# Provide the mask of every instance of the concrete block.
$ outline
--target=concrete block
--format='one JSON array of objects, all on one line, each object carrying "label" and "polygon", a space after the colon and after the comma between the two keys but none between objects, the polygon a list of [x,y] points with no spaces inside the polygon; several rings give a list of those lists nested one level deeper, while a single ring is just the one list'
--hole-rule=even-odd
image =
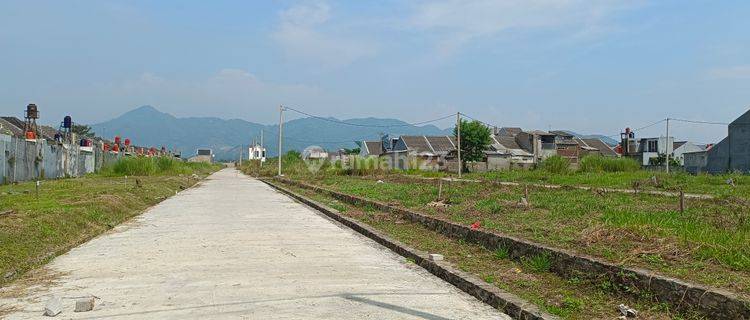
[{"label": "concrete block", "polygon": [[62,300],[58,297],[54,297],[54,296],[49,299],[45,305],[45,310],[44,315],[47,316],[52,317],[56,316],[62,312]]},{"label": "concrete block", "polygon": [[429,254],[429,259],[432,261],[442,261],[444,260],[444,256],[440,254]]},{"label": "concrete block", "polygon": [[88,297],[90,298],[85,298],[76,300],[76,303],[74,312],[85,312],[90,311],[94,308],[95,298],[93,297]]}]

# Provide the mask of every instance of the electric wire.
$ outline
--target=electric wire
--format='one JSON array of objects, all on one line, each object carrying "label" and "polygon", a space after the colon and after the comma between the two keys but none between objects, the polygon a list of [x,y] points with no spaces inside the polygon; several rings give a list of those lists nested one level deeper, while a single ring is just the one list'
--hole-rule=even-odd
[{"label": "electric wire", "polygon": [[687,123],[702,124],[721,125],[729,125],[729,123],[719,122],[706,121],[696,120],[690,120],[673,118],[669,118],[670,121],[686,122]]}]

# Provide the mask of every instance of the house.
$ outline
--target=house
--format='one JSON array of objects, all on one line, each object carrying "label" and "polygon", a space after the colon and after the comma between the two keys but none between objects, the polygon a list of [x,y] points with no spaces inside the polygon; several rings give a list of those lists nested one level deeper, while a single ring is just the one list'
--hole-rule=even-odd
[{"label": "house", "polygon": [[648,166],[653,165],[658,162],[660,158],[665,158],[668,153],[671,156],[674,150],[674,137],[656,137],[652,138],[643,138],[638,141],[637,150],[636,154],[634,156],[642,166]]},{"label": "house", "polygon": [[[9,116],[0,117],[0,127],[6,129],[5,131],[10,133],[14,136],[19,137],[24,137],[25,121],[15,117]],[[55,135],[57,134],[57,130],[49,126],[43,125],[38,125],[37,128],[39,132],[39,139],[43,139],[51,141],[55,141]]]},{"label": "house", "polygon": [[558,155],[569,160],[569,161],[573,166],[577,166],[579,158],[581,157],[581,147],[577,141],[575,140],[575,136],[565,131],[556,131],[550,131],[550,133],[555,135],[554,140],[557,155]]},{"label": "house", "polygon": [[514,137],[519,133],[523,132],[523,130],[519,127],[501,127],[500,129],[496,129],[494,133],[499,136],[505,136]]},{"label": "house", "polygon": [[691,142],[685,141],[677,141],[679,142],[674,142],[673,147],[673,153],[671,157],[677,161],[683,166],[685,165],[684,156],[685,153],[693,153],[698,152],[705,151],[705,147]]},{"label": "house", "polygon": [[694,174],[705,173],[708,161],[707,150],[702,150],[704,151],[686,152],[682,154],[683,160],[683,167],[685,171]]},{"label": "house", "polygon": [[515,136],[516,141],[520,147],[533,154],[534,162],[538,163],[548,158],[557,154],[557,149],[555,141],[555,134],[539,130],[535,130],[531,131],[522,131]]},{"label": "house", "polygon": [[359,156],[364,157],[377,157],[384,153],[383,145],[382,141],[360,141],[356,143],[360,146],[360,151]]},{"label": "house", "polygon": [[516,141],[515,137],[507,135],[494,134],[491,135],[492,143],[490,146],[489,150],[485,151],[487,166],[487,170],[491,171],[502,170],[517,168],[529,169],[534,163],[534,159],[533,154],[523,149]]},{"label": "house", "polygon": [[445,168],[446,164],[446,157],[452,152],[456,151],[456,142],[455,137],[447,136],[401,136],[397,139],[389,139],[386,135],[382,143],[386,145],[383,152],[380,156],[385,158],[393,168],[402,169],[406,169],[417,168],[423,170],[430,170],[437,171]]},{"label": "house", "polygon": [[728,135],[722,140],[709,149],[706,153],[706,164],[705,169],[700,172],[716,173],[736,172],[750,173],[750,109],[728,125]]},{"label": "house", "polygon": [[326,150],[321,147],[317,146],[310,146],[303,150],[302,154],[302,158],[305,160],[324,160],[328,159],[329,154]]},{"label": "house", "polygon": [[266,148],[260,145],[260,144],[256,144],[249,147],[248,152],[248,160],[258,160],[262,162],[266,162]]},{"label": "house", "polygon": [[576,137],[575,140],[581,148],[580,158],[584,157],[588,155],[596,155],[608,157],[619,157],[619,154],[611,147],[600,139],[592,138],[580,138]]},{"label": "house", "polygon": [[199,162],[212,163],[214,155],[213,154],[212,149],[204,148],[200,148],[196,150],[196,155],[192,157],[188,158],[188,162]]},{"label": "house", "polygon": [[0,132],[9,135],[16,137],[24,137],[24,126],[19,127],[15,121],[12,121],[6,118],[18,119],[14,117],[0,117]]}]

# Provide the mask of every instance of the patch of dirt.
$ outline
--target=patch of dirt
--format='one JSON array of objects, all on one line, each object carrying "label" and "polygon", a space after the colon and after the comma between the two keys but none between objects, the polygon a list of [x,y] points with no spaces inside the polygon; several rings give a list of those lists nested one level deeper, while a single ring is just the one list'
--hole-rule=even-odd
[{"label": "patch of dirt", "polygon": [[45,266],[27,272],[20,278],[16,280],[11,284],[4,287],[0,288],[0,299],[7,299],[12,298],[17,299],[21,297],[28,297],[34,294],[47,291],[51,287],[58,284],[61,278],[68,274],[61,272],[52,270]]},{"label": "patch of dirt", "polygon": [[674,239],[662,238],[650,238],[640,235],[640,236],[626,229],[620,228],[608,228],[600,226],[595,226],[583,230],[577,242],[586,247],[597,244],[602,244],[611,248],[623,247],[627,252],[624,259],[620,261],[614,261],[622,264],[633,263],[643,259],[645,260],[657,257],[665,263],[671,264],[675,264],[686,261],[689,257],[690,251],[686,249],[679,247]]}]

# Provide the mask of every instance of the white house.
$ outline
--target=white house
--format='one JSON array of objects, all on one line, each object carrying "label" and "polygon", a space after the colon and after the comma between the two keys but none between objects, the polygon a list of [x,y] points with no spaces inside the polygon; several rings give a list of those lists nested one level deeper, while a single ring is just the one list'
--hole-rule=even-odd
[{"label": "white house", "polygon": [[261,162],[265,162],[266,160],[266,148],[258,144],[255,144],[248,149],[248,160],[260,160]]},{"label": "white house", "polygon": [[644,166],[648,166],[650,163],[650,159],[654,158],[658,158],[661,156],[666,156],[666,154],[672,154],[674,150],[674,137],[656,137],[654,138],[644,138],[640,139],[638,146],[638,152],[641,156],[640,162]]},{"label": "white house", "polygon": [[691,142],[685,141],[674,142],[674,149],[672,157],[677,161],[683,166],[685,165],[685,159],[684,154],[688,153],[701,152],[706,150],[704,147]]}]

